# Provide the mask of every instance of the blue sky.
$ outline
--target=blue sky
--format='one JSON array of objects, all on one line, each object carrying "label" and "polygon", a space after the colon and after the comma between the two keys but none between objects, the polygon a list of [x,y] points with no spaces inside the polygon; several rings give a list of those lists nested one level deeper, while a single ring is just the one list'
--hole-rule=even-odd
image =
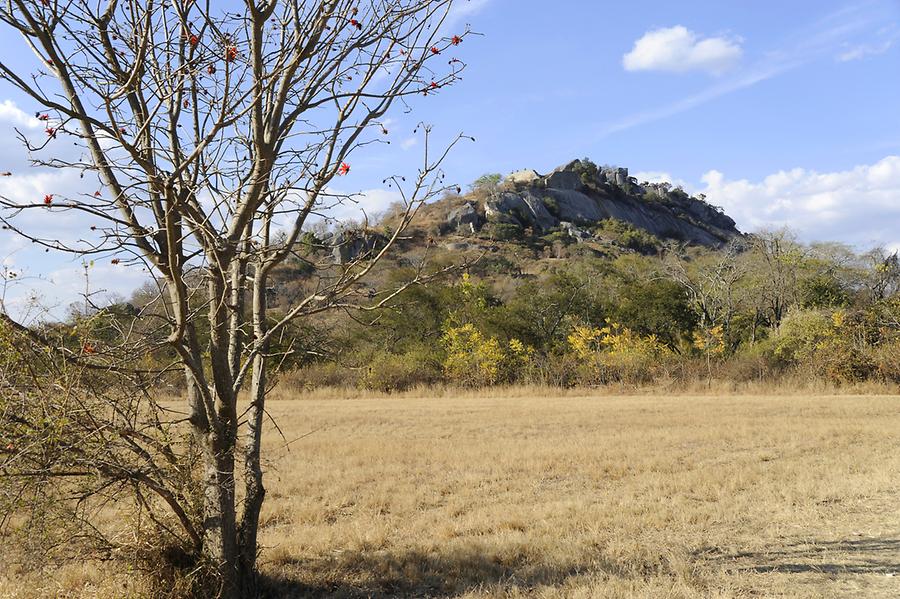
[{"label": "blue sky", "polygon": [[[599,163],[627,166],[637,177],[670,179],[724,207],[745,231],[788,224],[807,240],[838,240],[864,248],[877,243],[900,249],[900,0],[755,2],[688,1],[638,1],[607,3],[585,0],[461,0],[454,27],[461,30],[466,22],[483,36],[469,36],[457,52],[469,65],[460,84],[415,102],[413,115],[394,114],[390,125],[392,145],[387,149],[375,146],[352,157],[353,174],[341,180],[342,191],[369,190],[362,203],[370,214],[383,208],[393,197],[380,188],[383,177],[394,172],[413,173],[422,152],[411,133],[419,120],[434,124],[436,135],[448,138],[461,131],[477,138],[451,155],[445,166],[449,180],[465,184],[485,172],[507,172],[528,167],[543,173],[573,158],[587,156]],[[0,262],[47,279],[39,293],[59,296],[60,304],[77,292],[79,264],[31,252],[0,231]],[[33,109],[0,84],[0,128],[8,129]],[[97,280],[123,295],[145,275],[120,271],[97,272]],[[2,185],[27,185],[39,193],[53,176],[34,173],[28,181],[15,176]],[[23,47],[7,29],[0,29],[4,48]],[[2,160],[21,161],[10,147],[0,150]]]},{"label": "blue sky", "polygon": [[[439,132],[466,131],[478,140],[450,158],[446,167],[451,179],[466,182],[489,170],[504,173],[527,167],[543,173],[573,158],[587,156],[596,162],[626,166],[640,178],[672,180],[726,208],[744,231],[788,225],[807,240],[839,240],[864,249],[879,244],[900,249],[900,0],[756,2],[665,2],[649,0],[602,4],[585,0],[558,0],[552,3],[516,0],[472,0],[461,18],[485,37],[467,39],[462,52],[469,66],[460,85],[417,105],[416,118],[435,123]],[[388,153],[373,161],[357,158],[360,177],[376,175],[387,161],[402,163],[402,153]]]}]

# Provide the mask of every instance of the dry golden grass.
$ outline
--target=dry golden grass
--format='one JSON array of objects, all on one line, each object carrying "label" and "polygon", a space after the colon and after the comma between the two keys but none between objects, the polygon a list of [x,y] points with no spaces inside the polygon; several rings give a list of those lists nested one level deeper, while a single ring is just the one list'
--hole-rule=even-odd
[{"label": "dry golden grass", "polygon": [[[268,494],[263,520],[261,567],[275,596],[300,597],[655,597],[900,597],[900,398],[893,396],[586,396],[570,393],[563,397],[473,395],[360,399],[310,398],[272,402],[270,411],[291,443],[269,435]],[[78,596],[125,596],[124,584],[105,586],[99,573],[75,570],[44,584],[47,590]],[[0,584],[8,596],[38,596],[35,587],[19,594],[9,578]]]}]

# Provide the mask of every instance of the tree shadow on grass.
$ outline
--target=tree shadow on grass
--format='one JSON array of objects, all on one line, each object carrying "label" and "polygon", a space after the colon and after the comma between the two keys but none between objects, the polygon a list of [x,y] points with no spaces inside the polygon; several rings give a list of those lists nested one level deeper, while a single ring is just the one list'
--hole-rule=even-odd
[{"label": "tree shadow on grass", "polygon": [[731,554],[715,554],[715,552],[704,552],[706,558],[729,563],[729,568],[738,571],[764,573],[786,573],[863,574],[900,575],[900,539],[888,538],[862,538],[851,540],[797,542],[784,547],[754,552],[742,552]]},{"label": "tree shadow on grass", "polygon": [[[263,572],[262,586],[265,598],[293,598],[384,599],[397,597],[416,598],[434,598],[451,596],[465,591],[499,585],[508,588],[528,589],[541,585],[560,585],[568,578],[585,572],[589,567],[572,563],[553,565],[532,563],[525,555],[513,556],[506,560],[472,551],[443,554],[414,552],[395,553],[381,551],[364,553],[341,553],[332,558],[282,561],[278,573]],[[591,569],[597,568],[597,564],[591,564]]]}]

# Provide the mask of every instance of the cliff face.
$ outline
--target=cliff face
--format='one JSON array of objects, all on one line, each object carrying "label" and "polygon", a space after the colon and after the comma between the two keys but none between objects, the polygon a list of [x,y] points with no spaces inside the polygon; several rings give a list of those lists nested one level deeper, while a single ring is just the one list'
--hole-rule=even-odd
[{"label": "cliff face", "polygon": [[741,235],[732,219],[719,209],[666,184],[640,184],[623,168],[598,168],[591,163],[576,160],[544,176],[532,171],[520,171],[509,176],[498,190],[491,192],[485,200],[472,200],[447,214],[447,229],[463,234],[476,232],[488,224],[510,225],[545,234],[557,230],[583,240],[588,234],[581,229],[595,226],[607,218],[622,221],[664,240],[678,240],[692,244],[716,248]]}]

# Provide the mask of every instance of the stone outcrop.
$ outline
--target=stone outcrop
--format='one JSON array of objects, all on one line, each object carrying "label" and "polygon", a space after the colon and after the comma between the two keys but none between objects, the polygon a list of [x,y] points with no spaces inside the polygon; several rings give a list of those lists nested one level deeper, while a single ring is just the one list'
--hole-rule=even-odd
[{"label": "stone outcrop", "polygon": [[451,212],[447,218],[449,229],[468,234],[478,229],[486,222],[516,225],[542,233],[560,230],[579,240],[587,239],[589,228],[606,219],[617,219],[642,229],[661,239],[675,239],[697,245],[719,247],[741,234],[736,228],[733,220],[716,208],[666,184],[639,185],[626,168],[616,167],[595,168],[592,164],[576,160],[543,176],[531,170],[519,171],[506,178],[505,191],[495,194],[481,204],[471,201]]},{"label": "stone outcrop", "polygon": [[531,169],[525,169],[518,171],[512,173],[505,178],[505,181],[517,184],[531,184],[542,177],[535,171]]},{"label": "stone outcrop", "polygon": [[387,239],[379,233],[371,231],[345,230],[330,237],[329,242],[332,247],[332,255],[334,264],[345,265],[369,253],[376,252],[385,246]]},{"label": "stone outcrop", "polygon": [[467,234],[475,231],[480,228],[483,222],[483,218],[476,208],[475,202],[468,202],[462,206],[451,211],[447,218],[447,222],[450,228],[458,233]]}]

